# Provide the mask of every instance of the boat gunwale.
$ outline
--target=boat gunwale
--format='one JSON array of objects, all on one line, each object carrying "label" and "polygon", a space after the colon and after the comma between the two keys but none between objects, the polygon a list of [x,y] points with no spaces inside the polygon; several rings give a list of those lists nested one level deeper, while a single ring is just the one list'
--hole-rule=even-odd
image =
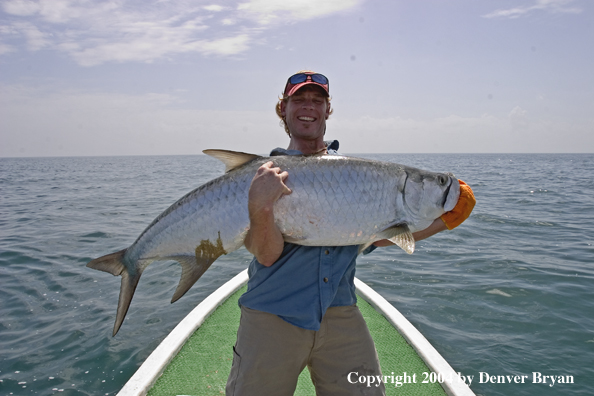
[{"label": "boat gunwale", "polygon": [[216,309],[234,293],[247,283],[248,277],[246,269],[221,286],[215,291],[207,297],[186,316],[169,334],[147,358],[116,396],[144,396],[149,391],[171,361],[181,349],[188,339]]},{"label": "boat gunwale", "polygon": [[[188,339],[214,311],[234,293],[246,284],[248,280],[247,268],[238,274],[207,297],[186,316],[169,334],[149,356],[120,391],[116,396],[145,396],[168,365],[181,349]],[[445,379],[458,379],[458,375],[449,364],[429,342],[402,314],[383,297],[369,286],[355,277],[355,286],[358,294],[390,322],[414,349],[430,370],[436,374],[441,373]],[[440,384],[448,396],[476,396],[465,382],[458,380],[440,382]]]},{"label": "boat gunwale", "polygon": [[374,308],[388,320],[413,348],[428,367],[433,372],[437,375],[442,374],[443,378],[447,379],[440,384],[448,396],[476,396],[465,382],[459,379],[459,376],[450,365],[421,333],[391,304],[383,297],[368,285],[356,278],[355,279],[355,285],[358,295],[362,297]]}]

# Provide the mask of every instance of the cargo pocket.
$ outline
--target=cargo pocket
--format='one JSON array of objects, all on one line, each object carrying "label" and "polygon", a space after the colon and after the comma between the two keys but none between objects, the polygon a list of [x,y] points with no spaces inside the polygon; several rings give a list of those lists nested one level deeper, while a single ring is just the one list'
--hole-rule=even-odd
[{"label": "cargo pocket", "polygon": [[241,360],[241,356],[237,352],[235,346],[233,346],[233,358],[231,371],[226,385],[226,395],[229,396],[235,395],[235,390],[237,383],[238,376],[240,371]]}]

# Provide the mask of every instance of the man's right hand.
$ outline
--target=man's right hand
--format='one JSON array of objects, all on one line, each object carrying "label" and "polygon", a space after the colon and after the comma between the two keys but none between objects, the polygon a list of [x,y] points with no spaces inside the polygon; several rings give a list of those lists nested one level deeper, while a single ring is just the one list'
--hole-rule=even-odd
[{"label": "man's right hand", "polygon": [[251,183],[248,198],[248,207],[251,215],[263,210],[271,210],[275,202],[283,195],[291,193],[291,190],[286,186],[284,182],[288,176],[288,171],[283,171],[278,167],[274,167],[273,161],[269,161],[261,166],[257,171]]},{"label": "man's right hand", "polygon": [[246,236],[244,243],[247,250],[251,252],[262,265],[269,266],[273,264],[280,256],[284,247],[284,240],[282,235],[275,223],[273,210],[274,204],[283,195],[290,194],[291,190],[286,186],[284,182],[288,176],[288,172],[284,171],[277,167],[274,167],[273,162],[267,162],[259,168],[251,183],[248,195],[248,206],[250,221],[250,228]]}]

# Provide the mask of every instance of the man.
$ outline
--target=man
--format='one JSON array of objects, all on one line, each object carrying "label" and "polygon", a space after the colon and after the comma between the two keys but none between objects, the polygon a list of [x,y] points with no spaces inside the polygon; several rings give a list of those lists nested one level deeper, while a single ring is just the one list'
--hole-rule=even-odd
[{"label": "man", "polygon": [[[248,201],[250,228],[245,239],[245,247],[255,256],[249,267],[248,291],[240,298],[241,316],[232,369],[227,384],[227,395],[293,395],[300,372],[307,366],[318,395],[385,395],[385,387],[367,387],[363,384],[351,384],[347,379],[349,372],[355,371],[362,375],[381,375],[377,353],[364,320],[356,305],[355,289],[353,284],[358,246],[302,246],[286,243],[275,223],[273,205],[281,196],[292,193],[284,182],[290,174],[268,162],[259,168],[251,184]],[[290,77],[276,109],[290,138],[288,149],[274,149],[271,155],[284,155],[334,153],[338,146],[337,140],[327,145],[324,141],[326,122],[331,113],[328,78],[311,71],[302,71]],[[461,182],[461,198],[453,211],[436,220],[429,228],[414,234],[415,240],[423,239],[443,230],[457,226],[470,214],[475,201],[470,188]],[[391,241],[383,240],[375,243],[366,253],[380,246],[392,245]]]}]

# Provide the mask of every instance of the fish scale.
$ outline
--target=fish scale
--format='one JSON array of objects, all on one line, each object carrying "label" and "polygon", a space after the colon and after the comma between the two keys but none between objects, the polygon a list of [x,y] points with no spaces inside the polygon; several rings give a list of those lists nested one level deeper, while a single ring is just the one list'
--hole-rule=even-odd
[{"label": "fish scale", "polygon": [[206,153],[225,162],[227,170],[224,175],[197,188],[184,196],[155,219],[129,248],[92,260],[86,266],[123,277],[113,335],[117,333],[123,321],[142,272],[151,262],[159,260],[174,260],[182,264],[182,275],[171,302],[180,298],[202,275],[217,258],[241,247],[249,227],[248,193],[252,178],[260,166],[269,161],[289,174],[285,181],[292,193],[281,197],[273,206],[276,224],[287,242],[311,246],[330,246],[361,245],[361,250],[377,240],[388,239],[410,253],[415,249],[412,233],[426,228],[437,218],[454,207],[459,195],[459,184],[453,176],[429,172],[397,164],[336,155],[259,157],[255,155],[222,150],[207,150]]}]

